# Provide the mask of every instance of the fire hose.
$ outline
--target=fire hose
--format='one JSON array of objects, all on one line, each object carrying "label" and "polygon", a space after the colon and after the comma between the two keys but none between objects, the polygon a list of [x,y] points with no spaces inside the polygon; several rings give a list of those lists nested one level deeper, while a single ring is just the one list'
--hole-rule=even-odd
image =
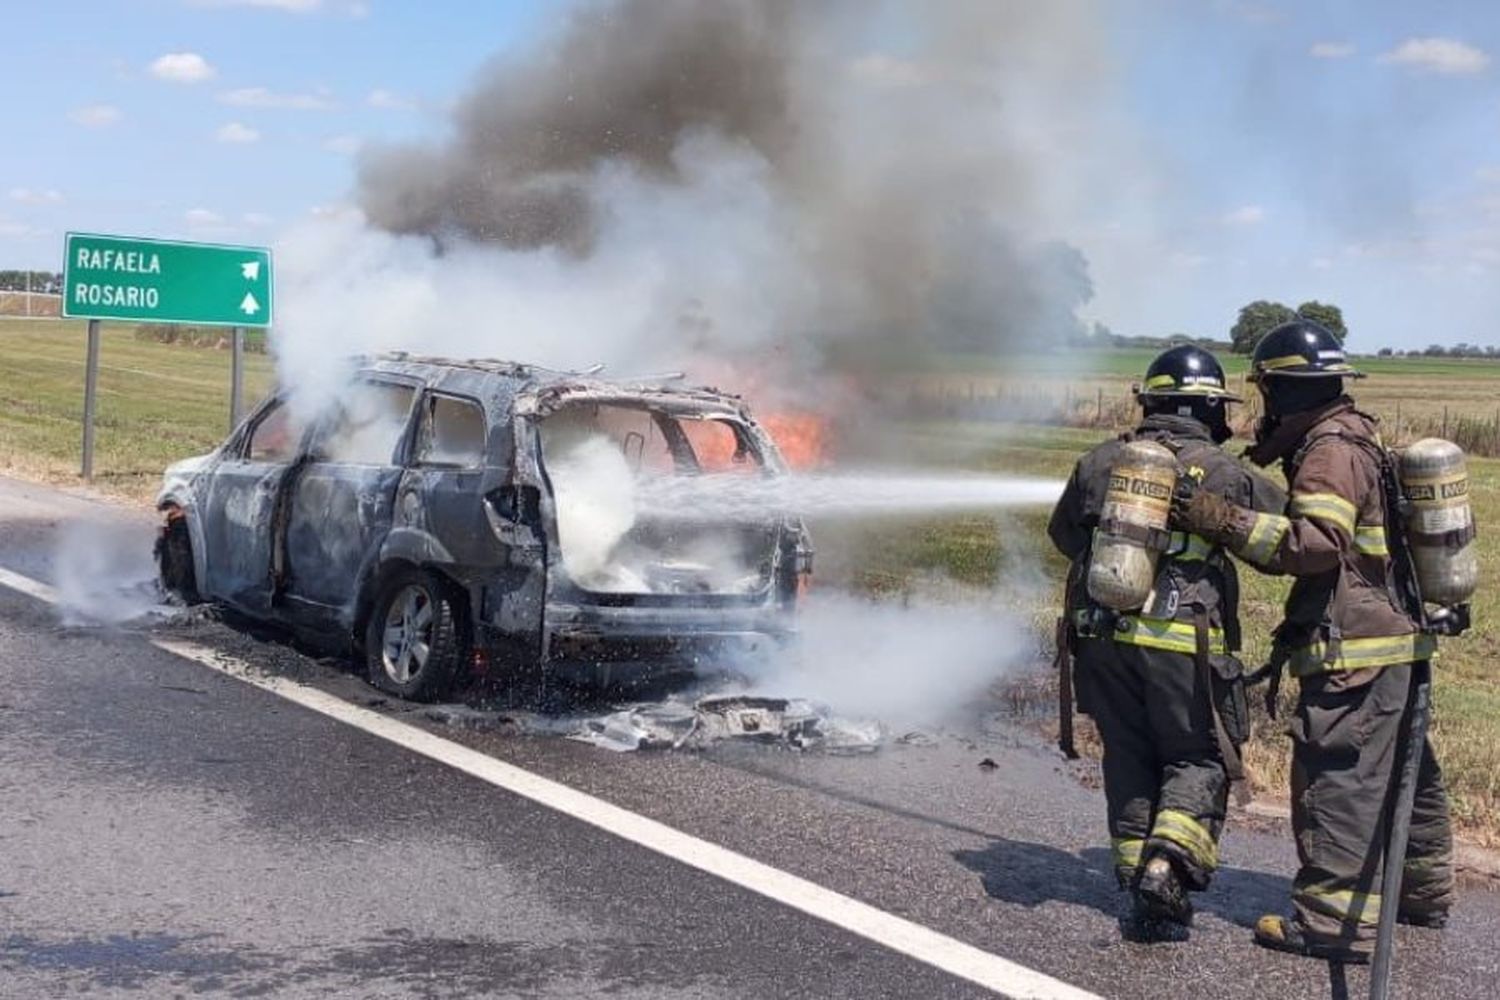
[{"label": "fire hose", "polygon": [[1413,664],[1405,714],[1405,722],[1394,774],[1383,866],[1381,893],[1382,900],[1370,982],[1370,1000],[1386,1000],[1389,994],[1394,954],[1394,935],[1405,858],[1420,766],[1426,743],[1431,707],[1431,673],[1429,661],[1420,661]]}]

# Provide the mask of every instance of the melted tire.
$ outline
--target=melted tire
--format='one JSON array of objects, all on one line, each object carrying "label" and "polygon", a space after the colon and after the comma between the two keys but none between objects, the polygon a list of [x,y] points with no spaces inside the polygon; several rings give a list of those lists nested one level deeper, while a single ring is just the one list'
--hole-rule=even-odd
[{"label": "melted tire", "polygon": [[185,604],[190,605],[201,603],[201,597],[198,590],[191,541],[185,518],[177,516],[165,525],[155,545],[155,553],[161,586],[169,594],[175,596]]},{"label": "melted tire", "polygon": [[[367,679],[376,688],[406,700],[425,702],[437,701],[446,696],[469,658],[470,644],[466,617],[449,584],[434,573],[408,568],[387,575],[380,585],[364,630],[364,655]],[[430,649],[427,659],[404,680],[394,676],[388,667],[387,624],[394,603],[409,593],[413,587],[427,594],[432,611],[428,645]]]}]

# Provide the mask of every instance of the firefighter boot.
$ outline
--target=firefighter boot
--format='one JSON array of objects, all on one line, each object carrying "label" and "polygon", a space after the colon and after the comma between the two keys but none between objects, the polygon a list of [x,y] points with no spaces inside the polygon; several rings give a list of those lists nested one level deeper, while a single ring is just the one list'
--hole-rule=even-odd
[{"label": "firefighter boot", "polygon": [[1269,949],[1336,963],[1351,964],[1368,964],[1370,960],[1369,952],[1356,950],[1339,943],[1319,941],[1311,938],[1300,929],[1293,920],[1279,915],[1264,915],[1258,920],[1254,930],[1254,940],[1256,944]]},{"label": "firefighter boot", "polygon": [[1193,914],[1193,907],[1186,887],[1175,866],[1167,855],[1155,854],[1147,860],[1140,873],[1135,888],[1135,893],[1145,914],[1155,920],[1168,922],[1187,927],[1191,925]]}]

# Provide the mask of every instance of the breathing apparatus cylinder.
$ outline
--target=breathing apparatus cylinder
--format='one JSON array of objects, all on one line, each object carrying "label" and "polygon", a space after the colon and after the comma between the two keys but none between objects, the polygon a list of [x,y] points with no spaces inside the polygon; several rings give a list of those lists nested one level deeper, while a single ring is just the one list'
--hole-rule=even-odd
[{"label": "breathing apparatus cylinder", "polygon": [[1111,469],[1100,520],[1094,536],[1086,586],[1090,599],[1113,611],[1133,611],[1145,605],[1153,589],[1160,554],[1166,547],[1171,499],[1177,476],[1177,464],[1172,451],[1155,441],[1141,440],[1125,442]]},{"label": "breathing apparatus cylinder", "polygon": [[1475,524],[1469,498],[1469,486],[1464,452],[1456,445],[1443,439],[1427,438],[1413,443],[1399,453],[1399,477],[1409,508],[1406,518],[1408,541],[1422,599],[1427,602],[1452,608],[1469,600],[1477,589],[1478,567]]}]

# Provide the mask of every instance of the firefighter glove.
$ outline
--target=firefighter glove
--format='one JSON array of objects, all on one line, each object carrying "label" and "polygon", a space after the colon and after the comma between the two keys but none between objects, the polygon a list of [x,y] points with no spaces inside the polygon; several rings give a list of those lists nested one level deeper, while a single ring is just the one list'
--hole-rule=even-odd
[{"label": "firefighter glove", "polygon": [[1201,488],[1191,480],[1184,477],[1174,492],[1169,524],[1175,529],[1199,536],[1215,545],[1229,546],[1238,540],[1237,521],[1237,507],[1219,494]]}]

